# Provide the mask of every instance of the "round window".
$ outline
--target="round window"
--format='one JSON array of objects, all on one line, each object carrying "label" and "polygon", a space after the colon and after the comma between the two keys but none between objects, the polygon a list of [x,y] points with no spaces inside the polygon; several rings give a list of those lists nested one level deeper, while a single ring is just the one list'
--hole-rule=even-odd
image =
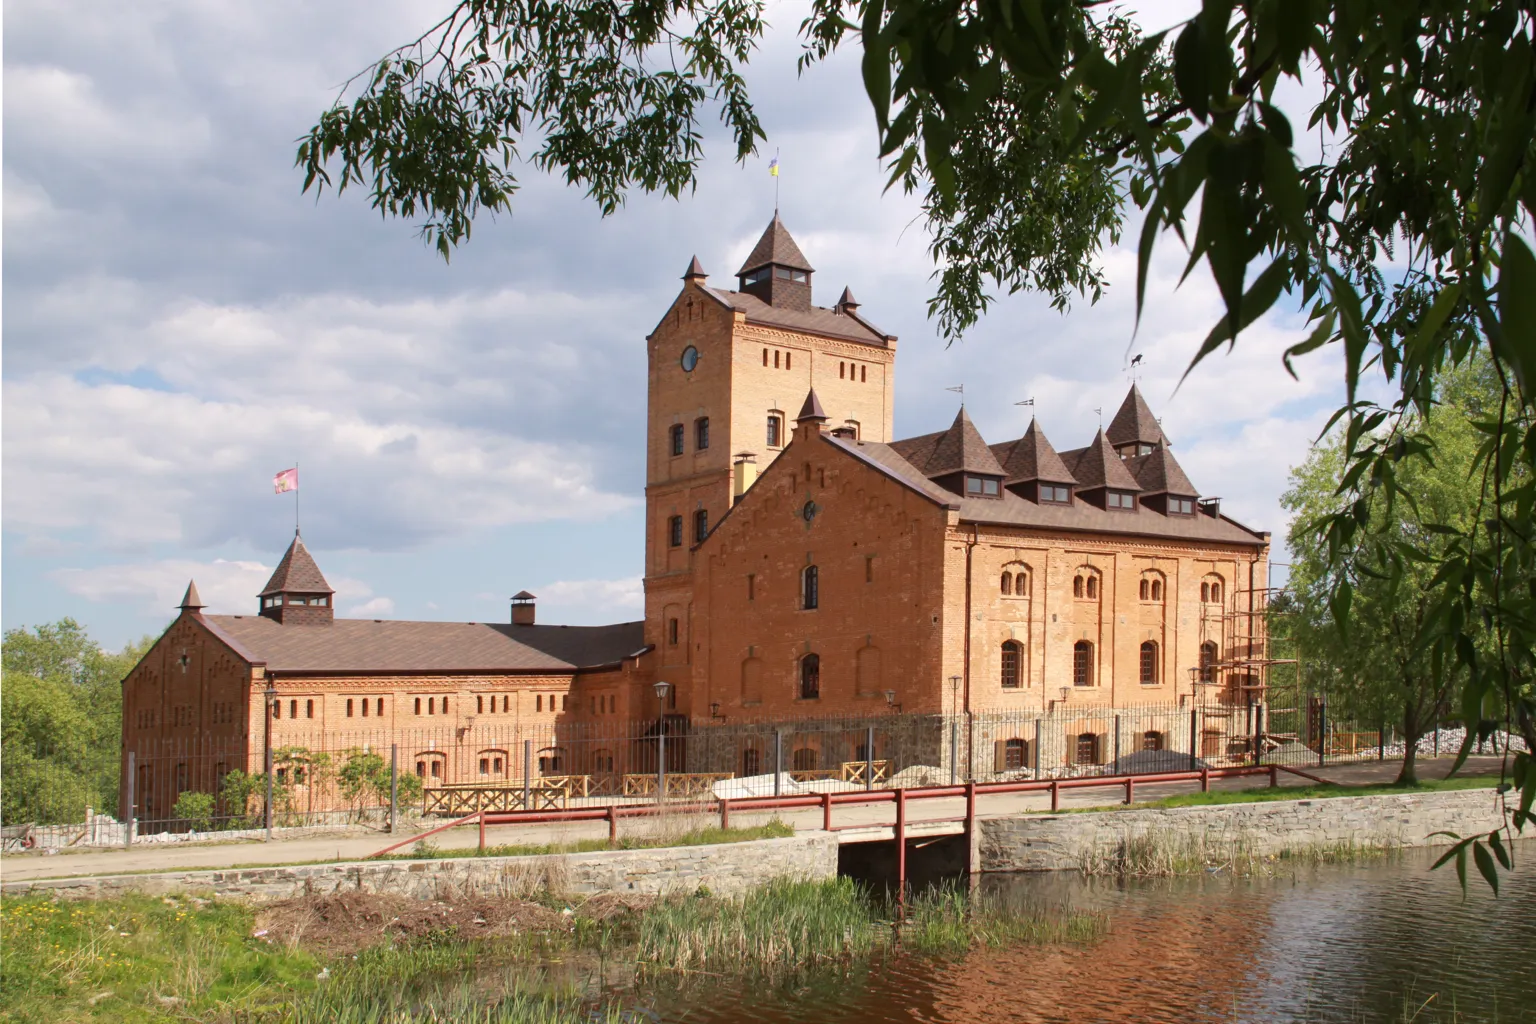
[{"label": "round window", "polygon": [[807,501],[804,505],[801,512],[803,519],[807,522],[812,521],[820,510],[814,501]]},{"label": "round window", "polygon": [[680,360],[680,365],[685,372],[693,372],[698,363],[699,357],[698,351],[695,347],[690,345],[683,350]]}]

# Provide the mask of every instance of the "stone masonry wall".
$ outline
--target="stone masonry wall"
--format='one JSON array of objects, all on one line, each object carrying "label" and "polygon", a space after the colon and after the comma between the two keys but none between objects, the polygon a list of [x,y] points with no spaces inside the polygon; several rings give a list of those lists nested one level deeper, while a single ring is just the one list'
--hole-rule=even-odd
[{"label": "stone masonry wall", "polygon": [[837,876],[837,837],[819,834],[718,845],[523,857],[470,858],[427,861],[367,861],[224,870],[32,880],[3,885],[6,895],[47,890],[68,897],[97,898],[129,893],[211,893],[219,896],[273,899],[301,894],[359,890],[429,899],[450,894],[528,895],[543,889],[580,896],[611,892],[649,895],[694,891],[703,886],[716,895],[733,895],[780,877],[823,879]]},{"label": "stone masonry wall", "polygon": [[1155,832],[1183,835],[1204,834],[1218,843],[1241,842],[1260,855],[1324,844],[1353,842],[1364,845],[1419,846],[1447,845],[1451,839],[1431,834],[1443,830],[1465,835],[1495,829],[1501,822],[1498,798],[1493,789],[1266,802],[1177,808],[1017,816],[981,820],[973,864],[977,871],[1030,871],[1075,870],[1097,850],[1113,849],[1128,838]]}]

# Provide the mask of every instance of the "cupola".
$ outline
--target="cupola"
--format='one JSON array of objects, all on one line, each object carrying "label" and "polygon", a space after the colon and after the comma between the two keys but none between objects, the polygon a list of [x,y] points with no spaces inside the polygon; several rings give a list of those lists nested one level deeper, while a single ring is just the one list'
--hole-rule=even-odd
[{"label": "cupola", "polygon": [[285,625],[330,625],[334,622],[333,590],[327,582],[296,530],[294,539],[260,595],[260,615]]},{"label": "cupola", "polygon": [[812,268],[775,212],[774,217],[738,272],[740,291],[753,296],[772,306],[804,310],[811,309],[812,290],[811,286]]},{"label": "cupola", "polygon": [[1134,384],[1105,432],[1105,438],[1122,459],[1151,454],[1153,450],[1166,444],[1166,439],[1157,420],[1138,388]]}]

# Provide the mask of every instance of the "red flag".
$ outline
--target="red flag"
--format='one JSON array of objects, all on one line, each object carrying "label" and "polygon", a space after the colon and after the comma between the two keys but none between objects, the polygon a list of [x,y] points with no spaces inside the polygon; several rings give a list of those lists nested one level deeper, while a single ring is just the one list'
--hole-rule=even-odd
[{"label": "red flag", "polygon": [[298,468],[294,467],[282,471],[275,475],[273,480],[275,493],[279,494],[291,491],[297,491],[299,486],[298,479]]}]

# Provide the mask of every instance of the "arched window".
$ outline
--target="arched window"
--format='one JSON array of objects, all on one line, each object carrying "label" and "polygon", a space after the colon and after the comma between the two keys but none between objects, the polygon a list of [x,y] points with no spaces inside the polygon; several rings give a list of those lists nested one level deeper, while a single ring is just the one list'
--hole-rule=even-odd
[{"label": "arched window", "polygon": [[1030,579],[1028,567],[1022,563],[1010,563],[1004,574],[1004,583],[1002,592],[1004,596],[1011,596],[1019,598],[1029,597]]},{"label": "arched window", "polygon": [[679,515],[670,516],[668,530],[668,541],[670,547],[680,547],[683,542],[683,518]]},{"label": "arched window", "polygon": [[1201,583],[1201,602],[1218,603],[1222,602],[1222,592],[1223,584],[1221,578],[1213,575]]},{"label": "arched window", "polygon": [[1075,747],[1075,762],[1079,765],[1093,765],[1099,763],[1099,737],[1092,733],[1082,733],[1077,736]]},{"label": "arched window", "polygon": [[1202,582],[1201,587],[1201,602],[1209,602],[1210,598],[1210,584],[1207,582]]},{"label": "arched window", "polygon": [[811,565],[805,568],[802,573],[802,608],[808,610],[817,609],[819,605],[819,571],[817,566]]},{"label": "arched window", "polygon": [[1022,647],[1017,641],[1009,640],[1002,643],[1001,656],[1001,687],[1006,688],[1016,688],[1020,687],[1022,655]]},{"label": "arched window", "polygon": [[1211,601],[1214,603],[1220,603],[1222,600],[1222,584],[1219,582],[1213,582],[1211,585]]},{"label": "arched window", "polygon": [[845,376],[846,366],[845,362],[841,361],[839,363],[839,378],[844,380]]},{"label": "arched window", "polygon": [[346,717],[353,717],[354,709],[354,700],[349,698],[346,702]]},{"label": "arched window", "polygon": [[1073,585],[1073,596],[1076,598],[1082,598],[1084,595],[1084,581],[1083,576],[1079,575],[1074,578]]},{"label": "arched window", "polygon": [[1161,602],[1163,598],[1163,586],[1160,579],[1153,579],[1151,589],[1153,602]]},{"label": "arched window", "polygon": [[782,444],[783,430],[783,417],[777,414],[771,413],[767,417],[767,427],[766,442],[769,447],[778,447]]},{"label": "arched window", "polygon": [[748,748],[742,751],[742,770],[741,774],[745,777],[755,776],[761,773],[761,752],[755,748]]},{"label": "arched window", "polygon": [[709,417],[700,417],[695,422],[695,446],[697,450],[703,450],[708,449],[710,441],[709,426]]},{"label": "arched window", "polygon": [[1145,641],[1140,645],[1139,664],[1139,680],[1142,685],[1156,685],[1159,681],[1159,645],[1154,641]]},{"label": "arched window", "polygon": [[1219,652],[1218,645],[1213,641],[1207,641],[1200,644],[1199,657],[1199,678],[1202,683],[1212,683],[1216,682],[1215,667],[1216,663],[1219,659]]},{"label": "arched window", "polygon": [[1004,571],[1001,576],[1000,587],[1001,594],[1009,597],[1012,593],[1012,572]]},{"label": "arched window", "polygon": [[1088,599],[1097,599],[1098,595],[1097,576],[1091,574],[1086,577],[1085,584],[1085,594]]},{"label": "arched window", "polygon": [[1139,600],[1146,601],[1150,599],[1150,581],[1144,577],[1140,582],[1139,587]]},{"label": "arched window", "polygon": [[743,660],[741,671],[741,700],[745,703],[759,703],[762,698],[762,663],[760,659],[754,657]]},{"label": "arched window", "polygon": [[1090,642],[1083,639],[1074,644],[1073,655],[1073,681],[1075,686],[1089,686],[1093,685],[1094,659],[1094,645]]},{"label": "arched window", "polygon": [[794,750],[792,757],[792,766],[795,771],[808,771],[816,769],[818,760],[818,754],[814,748],[804,747]]},{"label": "arched window", "polygon": [[799,697],[804,700],[819,699],[820,681],[819,654],[812,653],[804,656],[800,662],[800,684]]}]

